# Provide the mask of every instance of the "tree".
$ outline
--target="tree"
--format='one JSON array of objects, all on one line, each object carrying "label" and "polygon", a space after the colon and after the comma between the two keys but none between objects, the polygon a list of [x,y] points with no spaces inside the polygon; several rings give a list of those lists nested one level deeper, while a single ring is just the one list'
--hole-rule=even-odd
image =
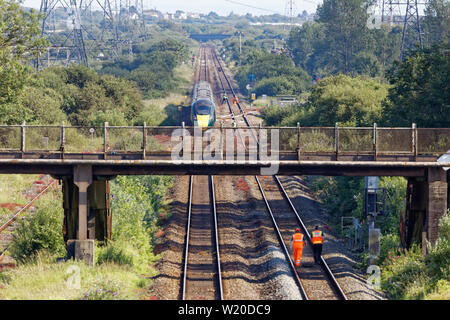
[{"label": "tree", "polygon": [[324,25],[320,23],[312,23],[308,22],[308,23],[303,24],[301,28],[292,28],[288,41],[288,45],[293,55],[295,64],[306,70],[312,75],[318,67],[315,62],[314,55],[319,53],[319,47],[324,39]]},{"label": "tree", "polygon": [[[275,95],[279,93],[292,94],[299,94],[307,88],[311,82],[309,75],[299,67],[296,68],[292,60],[285,55],[278,55],[272,54],[259,50],[248,53],[248,59],[244,62],[244,66],[240,68],[235,77],[239,84],[242,90],[244,90],[249,81],[249,77],[252,73],[256,82],[262,81],[259,85],[259,92],[271,94],[260,90],[267,90]],[[270,80],[267,79],[274,78]]]},{"label": "tree", "polygon": [[304,119],[297,119],[306,125],[319,126],[333,126],[336,122],[342,125],[349,126],[371,126],[381,118],[382,102],[386,98],[388,90],[388,85],[382,84],[375,80],[368,80],[361,77],[353,77],[342,75],[337,75],[326,78],[322,80],[313,87],[311,94],[305,107],[308,111],[308,116]]},{"label": "tree", "polygon": [[18,1],[12,0],[0,0],[0,123],[13,124],[28,120],[29,110],[18,103],[18,96],[23,88],[27,79],[30,74],[30,70],[25,64],[34,58],[38,57],[48,43],[38,36],[39,32],[39,26],[36,15],[21,8]]},{"label": "tree", "polygon": [[428,44],[431,45],[441,42],[448,43],[450,34],[450,2],[447,0],[429,0],[426,7],[425,11],[425,15],[423,23],[425,34],[425,39]]},{"label": "tree", "polygon": [[384,104],[383,111],[386,124],[394,126],[410,126],[412,122],[423,127],[450,127],[450,58],[449,51],[450,47],[447,43],[446,45],[438,45],[422,50],[417,49],[411,52],[409,56],[402,62],[395,63],[388,75],[390,82],[393,86],[389,91],[388,98]]},{"label": "tree", "polygon": [[255,88],[255,92],[257,96],[261,96],[261,95],[265,94],[269,96],[274,96],[282,94],[291,94],[295,91],[294,84],[287,79],[283,77],[271,77],[273,78],[268,78],[261,80]]},{"label": "tree", "polygon": [[329,44],[327,52],[328,59],[333,63],[336,71],[347,72],[352,72],[351,61],[352,57],[359,52],[365,49],[368,39],[370,33],[366,26],[368,16],[366,9],[367,1],[363,0],[324,0],[323,4],[318,6],[317,10],[318,22],[325,24],[325,30],[326,42]]}]

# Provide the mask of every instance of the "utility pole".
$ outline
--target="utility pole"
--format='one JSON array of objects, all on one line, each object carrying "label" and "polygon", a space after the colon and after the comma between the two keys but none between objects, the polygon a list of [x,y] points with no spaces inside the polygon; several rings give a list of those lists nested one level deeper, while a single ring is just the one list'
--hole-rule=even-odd
[{"label": "utility pole", "polygon": [[87,57],[86,50],[83,37],[83,33],[81,27],[81,22],[79,8],[77,4],[76,0],[70,0],[70,5],[72,10],[73,28],[73,42],[77,60],[80,65],[88,66],[88,62]]},{"label": "utility pole", "polygon": [[[379,0],[382,7],[382,22],[388,22],[390,25],[402,23],[403,30],[402,31],[402,37],[400,59],[403,60],[408,49],[412,47],[414,44],[418,44],[420,48],[423,48],[422,34],[422,30],[420,22],[420,8],[423,8],[427,4],[427,0]],[[401,17],[401,20],[398,18]]]},{"label": "utility pole", "polygon": [[285,7],[285,16],[287,17],[289,25],[289,30],[291,29],[294,23],[294,19],[296,11],[296,6],[294,2],[294,0],[286,0]]},{"label": "utility pole", "polygon": [[422,32],[420,22],[418,2],[417,0],[407,0],[406,9],[403,27],[402,38],[400,59],[402,60],[405,56],[407,50],[418,41],[419,45],[421,49],[423,48],[422,37]]},{"label": "utility pole", "polygon": [[[41,0],[40,12],[42,16],[41,27],[41,34],[50,41],[51,46],[46,57],[40,57],[35,66],[48,66],[56,61],[64,65],[72,63],[83,65],[88,65],[88,52],[90,57],[105,57],[110,60],[115,60],[122,54],[122,46],[128,46],[128,52],[131,58],[133,53],[130,47],[133,43],[139,42],[145,32],[143,9],[143,0],[62,0]],[[97,14],[93,15],[92,11],[102,14],[103,18],[99,25],[95,26],[93,19],[101,15]]]},{"label": "utility pole", "polygon": [[237,32],[239,36],[239,65],[241,65],[241,61],[242,47],[242,33],[240,30]]},{"label": "utility pole", "polygon": [[382,0],[382,22],[386,23],[387,22],[391,26],[393,25],[395,21],[395,17],[403,16],[402,15],[401,11],[402,1],[406,1],[404,0]]}]

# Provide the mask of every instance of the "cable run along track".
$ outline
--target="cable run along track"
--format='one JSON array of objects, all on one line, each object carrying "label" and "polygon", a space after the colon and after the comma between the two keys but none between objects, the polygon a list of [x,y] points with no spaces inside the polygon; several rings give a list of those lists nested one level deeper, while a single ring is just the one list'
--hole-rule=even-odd
[{"label": "cable run along track", "polygon": [[[286,245],[290,245],[291,236],[296,227],[300,227],[308,242],[307,246],[304,250],[304,255],[311,255],[312,244],[310,235],[282,184],[280,180],[277,176],[269,177],[261,177],[255,176],[255,178],[276,232],[278,239],[293,273],[301,295],[303,299],[332,299],[347,300],[346,296],[327,264],[324,258],[321,257],[320,265],[315,265],[307,269],[309,270],[304,272],[305,268],[300,268],[301,272],[294,266],[288,249]],[[231,92],[234,98],[237,96],[230,81],[225,72],[215,49],[209,48],[214,58],[214,64],[219,75],[219,81],[224,92]],[[239,101],[236,106],[246,125],[251,126]],[[230,102],[227,101],[228,107],[233,120],[236,122],[237,117]],[[257,140],[256,135],[250,128],[253,139]],[[245,144],[241,136],[241,143]],[[226,82],[228,88],[225,87],[224,82]],[[278,200],[284,198],[284,202]],[[265,195],[269,193],[269,198]],[[226,80],[222,81],[221,77]]]}]

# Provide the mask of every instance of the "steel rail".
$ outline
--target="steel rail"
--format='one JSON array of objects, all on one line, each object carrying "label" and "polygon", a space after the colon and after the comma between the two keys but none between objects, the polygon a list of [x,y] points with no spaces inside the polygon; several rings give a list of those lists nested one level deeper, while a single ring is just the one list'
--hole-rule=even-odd
[{"label": "steel rail", "polygon": [[[347,300],[346,296],[325,260],[321,255],[321,264],[333,288],[336,292],[340,299]],[[273,177],[277,183],[281,190],[283,195],[288,202],[290,207],[295,214],[298,222],[302,228],[306,235],[309,243],[312,244],[312,241],[309,233],[288,195],[281,182],[275,174]],[[276,222],[269,204],[265,195],[262,187],[257,176],[255,176],[257,183],[271,217],[272,221],[277,232],[278,237],[285,251],[287,250]],[[235,94],[222,66],[221,65],[214,50],[214,54],[218,62],[224,76],[234,95]],[[299,280],[298,274],[290,258],[289,252],[287,252],[288,259],[294,271],[296,276]],[[239,110],[241,111],[247,125],[250,126],[250,124],[245,114],[242,110],[238,103]],[[258,145],[260,141],[257,141],[254,134],[253,135]],[[301,285],[300,281],[297,282]]]},{"label": "steel rail", "polygon": [[182,300],[185,300],[186,296],[186,292],[187,272],[188,261],[189,249],[189,245],[190,225],[191,219],[192,205],[192,201],[193,181],[193,177],[192,175],[190,176],[189,185],[188,210],[187,215],[187,219],[186,234],[185,243],[184,264],[183,275],[182,286],[181,291],[182,289]]},{"label": "steel rail", "polygon": [[[49,184],[32,199],[26,204],[18,211],[6,222],[1,226],[0,227],[0,233],[4,231],[7,227],[13,223],[19,215],[29,208],[34,202],[40,198],[40,196],[47,192],[50,188],[52,186],[56,183],[57,180],[52,180]],[[0,262],[2,261],[5,256],[5,255],[8,250],[6,247],[0,255]]]},{"label": "steel rail", "polygon": [[[212,175],[209,175],[208,177],[213,223],[213,240],[214,244],[212,244],[213,254],[215,250],[216,263],[217,273],[216,271],[217,283],[217,293],[219,300],[224,300],[220,255],[219,241],[218,224],[218,220],[216,206],[214,183],[214,179]],[[193,193],[194,176],[191,174],[189,184],[188,210],[187,217],[187,221],[185,243],[184,264],[182,286],[182,300],[186,300],[187,284],[187,276],[188,270],[190,234],[191,228]],[[207,57],[206,50],[203,49],[203,54],[205,67],[204,71],[205,81],[208,81],[207,62]],[[199,77],[201,78],[202,72],[200,71]]]},{"label": "steel rail", "polygon": [[9,225],[15,221],[18,215],[19,215],[29,208],[42,194],[46,193],[49,189],[57,180],[52,180],[49,184],[32,199],[26,204],[18,211],[6,222],[1,226],[0,227],[0,233],[4,231]]},{"label": "steel rail", "polygon": [[261,184],[257,176],[255,176],[256,181],[259,189],[261,193],[267,209],[271,218],[273,225],[277,235],[278,240],[282,247],[286,256],[290,266],[293,272],[303,300],[308,300],[308,296],[303,286],[300,278],[298,272],[295,267],[290,256],[289,250],[287,248],[282,237],[280,230],[273,213],[270,205],[265,194]]},{"label": "steel rail", "polygon": [[[282,247],[287,260],[290,267],[294,275],[294,277],[300,292],[300,294],[303,300],[308,300],[308,296],[302,284],[301,280],[295,267],[293,263],[288,249],[285,244],[281,234],[280,230],[273,214],[272,210],[263,190],[259,180],[255,174],[255,179],[264,201],[270,216],[280,244]],[[225,74],[223,67],[219,66],[222,73],[234,95],[234,92],[230,83]],[[229,100],[227,101],[229,108],[233,118],[235,118],[234,112],[230,106]],[[240,138],[241,136],[241,141],[245,148],[245,144],[240,132],[239,133]],[[225,90],[223,83],[220,79],[220,81],[224,90]],[[244,120],[246,115],[243,112]],[[215,51],[213,51],[213,52],[215,56]],[[248,121],[245,122],[248,124]]]},{"label": "steel rail", "polygon": [[[295,214],[297,221],[300,225],[310,245],[312,245],[312,240],[310,235],[306,227],[291,200],[281,182],[277,176],[273,176],[282,193],[285,198],[289,204],[290,207]],[[321,255],[320,260],[321,264],[333,288],[341,300],[347,300],[347,296],[339,284],[337,280],[323,257]]]},{"label": "steel rail", "polygon": [[218,227],[218,223],[215,197],[215,193],[213,176],[211,174],[209,177],[210,184],[211,198],[213,211],[214,227],[214,238],[216,254],[217,270],[217,275],[219,294],[219,298],[220,300],[224,300],[223,291],[222,274],[221,270],[220,253],[219,242]]},{"label": "steel rail", "polygon": [[[215,59],[213,58],[212,60],[215,67],[217,71],[219,81],[224,92],[226,92],[226,89],[220,76],[221,73],[217,67]],[[226,100],[228,108],[234,122],[237,124],[236,120],[236,116],[231,106],[231,104],[229,100],[228,99]],[[244,141],[240,131],[238,131],[241,142],[245,149],[247,149],[247,148]],[[227,79],[224,72],[222,66],[221,68],[219,64],[220,69],[222,72],[225,79],[227,80]],[[232,87],[230,86],[231,89],[233,93],[233,96],[235,96]],[[215,51],[213,51],[213,56],[215,56]],[[217,61],[217,56],[216,59]]]}]

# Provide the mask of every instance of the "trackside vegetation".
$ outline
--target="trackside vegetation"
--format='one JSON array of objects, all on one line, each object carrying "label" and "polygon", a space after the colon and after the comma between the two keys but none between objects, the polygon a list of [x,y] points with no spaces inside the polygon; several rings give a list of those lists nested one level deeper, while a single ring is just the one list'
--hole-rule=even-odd
[{"label": "trackside vegetation", "polygon": [[[0,0],[0,19],[8,22],[0,26],[0,124],[19,124],[25,121],[29,124],[58,125],[64,122],[66,126],[102,126],[106,122],[113,126],[142,125],[144,121],[148,126],[174,125],[177,118],[173,104],[184,98],[193,69],[185,61],[190,55],[189,41],[182,42],[164,38],[161,34],[157,40],[142,43],[135,48],[135,60],[120,59],[117,63],[97,65],[97,70],[88,67],[71,65],[67,67],[55,66],[38,71],[31,68],[32,60],[44,51],[48,43],[39,37],[40,31],[36,15],[22,8],[14,0]],[[159,217],[170,211],[166,196],[174,178],[166,176],[146,176],[124,177],[120,176],[110,181],[112,220],[112,239],[105,244],[95,244],[95,266],[88,266],[83,263],[64,259],[66,252],[62,231],[64,213],[61,193],[57,187],[41,197],[16,225],[13,242],[9,245],[7,254],[16,260],[16,268],[0,270],[0,299],[78,299],[85,300],[136,299],[147,299],[151,297],[151,278],[157,275],[153,265],[161,256],[154,254],[155,235],[161,228]],[[0,198],[3,204],[20,205],[29,200],[20,194],[29,188],[35,177],[15,176],[1,176],[0,183],[2,188]],[[14,210],[1,207],[0,212],[0,221],[5,222]],[[77,140],[77,136],[68,132],[67,139]],[[182,39],[186,36],[178,34],[178,38]],[[85,150],[87,146],[80,146],[80,150]],[[16,24],[18,29],[11,29]]]},{"label": "trackside vegetation", "polygon": [[[88,266],[80,262],[61,260],[66,254],[62,233],[63,212],[61,195],[57,190],[43,197],[36,206],[36,211],[20,222],[15,232],[15,239],[9,248],[9,254],[17,261],[18,267],[0,272],[0,298],[5,299],[146,299],[152,295],[148,289],[151,284],[151,278],[157,274],[152,265],[160,257],[153,254],[155,243],[154,235],[161,228],[158,222],[159,215],[168,211],[168,204],[165,196],[172,183],[172,177],[147,176],[137,177],[117,177],[111,184],[111,206],[113,213],[112,240],[106,245],[95,245],[95,266]],[[72,287],[68,283],[72,270],[80,273],[80,287]]]},{"label": "trackside vegetation", "polygon": [[[379,28],[367,29],[368,15],[363,0],[351,1],[325,0],[318,8],[315,21],[303,23],[301,27],[292,27],[284,52],[261,53],[262,45],[256,41],[246,39],[240,56],[230,40],[223,43],[223,52],[233,60],[236,78],[243,92],[247,93],[246,84],[252,84],[252,91],[259,97],[264,94],[270,97],[282,94],[296,95],[300,102],[291,106],[262,105],[261,112],[265,126],[309,126],[372,127],[375,122],[378,126],[409,127],[414,123],[421,127],[450,128],[450,62],[448,36],[449,14],[449,4],[439,0],[429,0],[422,23],[424,34],[424,49],[412,46],[400,62],[401,27],[384,25]],[[375,220],[382,233],[381,252],[378,263],[381,268],[383,289],[391,299],[448,299],[450,290],[448,269],[450,257],[448,227],[448,213],[442,217],[440,239],[429,251],[429,256],[423,258],[417,244],[408,249],[401,248],[399,231],[400,217],[405,209],[406,179],[399,177],[380,177],[379,186],[386,189],[386,213]],[[309,186],[329,214],[331,226],[340,233],[342,216],[355,217],[364,222],[367,218],[363,216],[364,179],[359,177],[309,177]],[[326,137],[317,137],[317,145],[309,146],[307,150],[326,149],[329,142]],[[367,268],[367,254],[361,254],[361,268]],[[253,41],[253,47],[248,45],[246,41]],[[253,75],[254,83],[249,82]]]}]

